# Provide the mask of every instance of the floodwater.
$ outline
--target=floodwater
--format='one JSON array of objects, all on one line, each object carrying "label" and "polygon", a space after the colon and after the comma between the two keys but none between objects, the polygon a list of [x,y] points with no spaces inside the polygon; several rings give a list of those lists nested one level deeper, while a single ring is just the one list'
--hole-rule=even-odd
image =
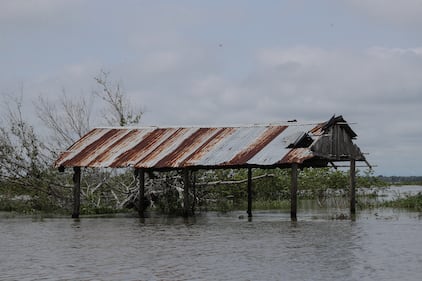
[{"label": "floodwater", "polygon": [[255,212],[252,222],[243,217],[244,212],[232,212],[227,214],[207,213],[189,219],[155,216],[143,220],[128,216],[108,218],[84,218],[77,220],[66,218],[32,218],[0,216],[0,280],[325,280],[422,280],[422,213],[383,209],[358,212],[356,220],[333,220],[330,211],[319,209],[310,210],[302,207],[299,211],[297,224],[290,222],[288,211],[276,212]]}]

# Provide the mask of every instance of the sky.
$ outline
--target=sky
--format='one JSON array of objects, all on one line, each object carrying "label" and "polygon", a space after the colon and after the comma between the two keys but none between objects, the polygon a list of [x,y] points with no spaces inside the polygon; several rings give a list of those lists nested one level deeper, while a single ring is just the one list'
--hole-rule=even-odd
[{"label": "sky", "polygon": [[422,0],[265,0],[261,1],[235,0],[180,0],[176,1],[110,0],[0,0],[0,94],[6,96],[22,96],[27,107],[25,112],[30,120],[36,120],[32,105],[39,95],[52,100],[63,92],[75,99],[90,95],[96,87],[94,79],[102,70],[109,72],[109,77],[118,82],[134,106],[145,111],[140,125],[174,126],[181,125],[225,125],[278,122],[295,119],[301,122],[315,122],[326,121],[333,115],[343,115],[358,135],[356,142],[374,167],[374,175],[422,175],[422,125]]}]

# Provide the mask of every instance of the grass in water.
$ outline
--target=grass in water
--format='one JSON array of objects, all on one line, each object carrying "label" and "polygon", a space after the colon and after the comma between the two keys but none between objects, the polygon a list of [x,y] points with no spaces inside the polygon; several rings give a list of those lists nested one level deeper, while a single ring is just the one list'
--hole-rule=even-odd
[{"label": "grass in water", "polygon": [[418,211],[422,211],[422,192],[420,192],[415,195],[409,195],[403,198],[399,198],[395,200],[387,202],[384,203],[384,206],[389,207],[400,208],[404,208]]}]

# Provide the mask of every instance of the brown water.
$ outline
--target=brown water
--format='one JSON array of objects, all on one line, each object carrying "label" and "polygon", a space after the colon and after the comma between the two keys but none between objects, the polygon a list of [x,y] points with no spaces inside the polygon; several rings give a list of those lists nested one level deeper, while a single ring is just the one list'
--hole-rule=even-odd
[{"label": "brown water", "polygon": [[213,213],[203,214],[193,219],[154,217],[143,221],[133,217],[99,218],[84,218],[77,220],[66,218],[37,219],[27,218],[0,218],[0,280],[403,280],[422,280],[422,218],[419,213],[401,212],[385,209],[360,212],[355,222],[344,220],[330,220],[324,211],[315,211],[300,210],[298,223],[290,223],[288,212],[255,212],[253,221],[238,218],[245,212],[234,212],[224,216]]}]

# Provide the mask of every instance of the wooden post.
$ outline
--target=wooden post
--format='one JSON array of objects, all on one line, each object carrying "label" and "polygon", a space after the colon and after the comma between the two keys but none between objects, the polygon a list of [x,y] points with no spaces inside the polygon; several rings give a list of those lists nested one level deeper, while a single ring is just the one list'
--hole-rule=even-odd
[{"label": "wooden post", "polygon": [[183,171],[184,189],[184,209],[183,214],[186,218],[187,217],[191,214],[190,211],[189,189],[190,185],[190,172],[188,169],[184,169]]},{"label": "wooden post", "polygon": [[144,218],[144,211],[146,208],[144,199],[145,195],[145,173],[144,169],[135,169],[135,176],[137,180],[137,183],[139,191],[139,192],[138,213],[140,218]]},{"label": "wooden post", "polygon": [[80,190],[81,172],[81,168],[79,167],[74,167],[73,170],[74,170],[73,181],[74,185],[73,186],[73,207],[72,218],[79,218],[80,210]]},{"label": "wooden post", "polygon": [[356,169],[355,171],[356,165],[356,161],[353,159],[351,159],[350,162],[350,213],[352,218],[356,213],[356,190],[355,192],[356,184]]},{"label": "wooden post", "polygon": [[191,209],[192,214],[195,214],[196,200],[196,172],[193,172],[192,190],[193,196],[192,208]]},{"label": "wooden post", "polygon": [[247,183],[248,201],[247,213],[249,218],[253,217],[252,216],[252,168],[248,168],[248,176]]},{"label": "wooden post", "polygon": [[291,169],[291,220],[293,221],[297,221],[297,197],[298,177],[298,164],[294,163],[293,162]]}]

